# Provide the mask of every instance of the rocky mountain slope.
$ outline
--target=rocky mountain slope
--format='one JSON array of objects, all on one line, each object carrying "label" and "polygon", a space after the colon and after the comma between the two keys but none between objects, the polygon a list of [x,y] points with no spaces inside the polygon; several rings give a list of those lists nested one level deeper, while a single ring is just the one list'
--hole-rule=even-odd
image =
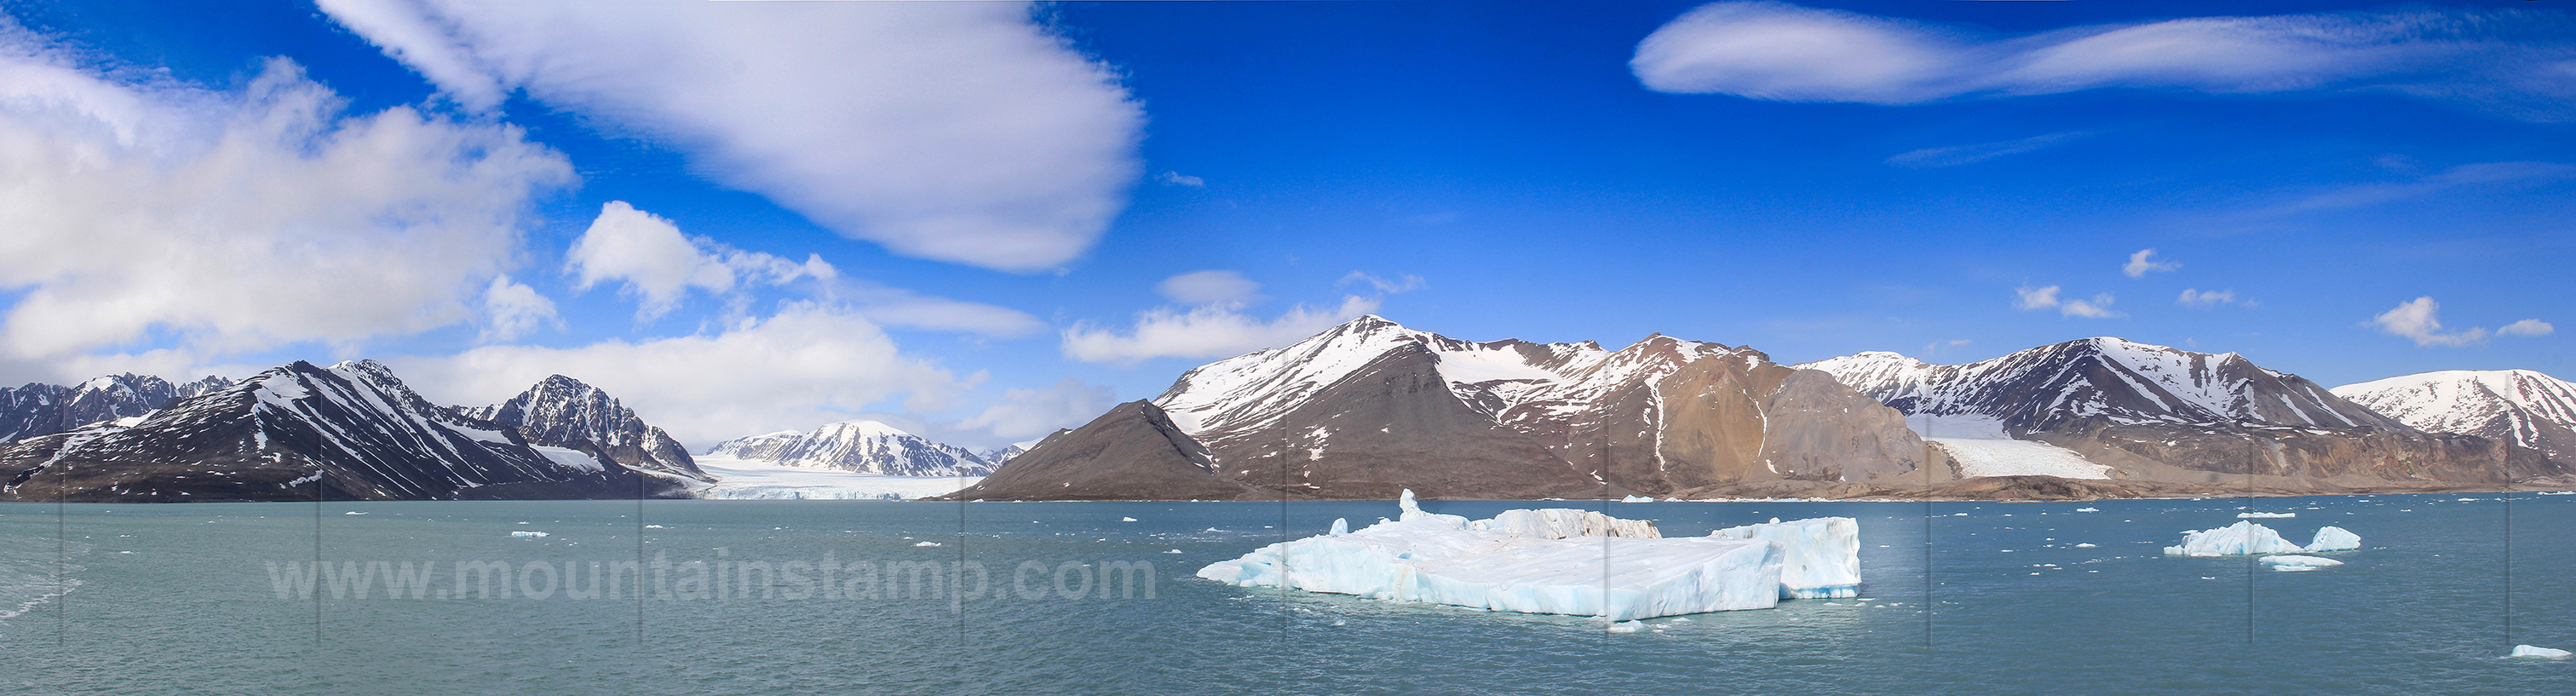
[{"label": "rocky mountain slope", "polygon": [[2502,370],[2498,371],[2439,371],[2396,377],[2336,387],[2332,393],[2423,431],[2473,435],[2501,440],[2540,451],[2559,463],[2576,465],[2576,385],[2532,370]]},{"label": "rocky mountain slope", "polygon": [[72,386],[32,383],[16,388],[0,388],[0,442],[68,431],[93,423],[141,416],[179,399],[231,386],[232,380],[214,375],[187,384],[175,384],[161,378],[128,374],[100,377]]},{"label": "rocky mountain slope", "polygon": [[0,500],[61,500],[97,502],[500,499],[608,498],[673,495],[687,487],[678,477],[632,468],[572,449],[532,444],[516,430],[430,404],[407,387],[383,365],[369,361],[346,362],[326,368],[299,360],[222,389],[175,401],[135,421],[107,423],[0,445]]},{"label": "rocky mountain slope", "polygon": [[[1781,482],[1859,482],[1915,472],[1923,445],[1895,412],[1823,375],[1778,364],[1756,350],[1656,336],[1615,351],[1594,343],[1466,342],[1364,316],[1290,346],[1250,354],[1192,369],[1152,402],[1122,406],[1092,424],[1049,438],[959,498],[1053,499],[1084,481],[1111,497],[1166,497],[1172,486],[1258,498],[1389,499],[1408,487],[1428,497],[1514,499],[1622,494],[1699,494]],[[1175,433],[1206,453],[1203,463],[1170,434]],[[1160,465],[1113,458],[1108,452],[1151,459]],[[1206,485],[1190,468],[1231,486]],[[1054,474],[1028,474],[1043,464]]]},{"label": "rocky mountain slope", "polygon": [[994,466],[979,455],[959,447],[935,442],[875,421],[855,420],[827,424],[810,433],[784,431],[726,441],[711,448],[708,455],[772,463],[784,466],[835,470],[867,474],[910,476],[981,476],[991,472]]},{"label": "rocky mountain slope", "polygon": [[569,377],[553,374],[507,402],[492,406],[456,409],[461,415],[516,429],[530,443],[587,451],[625,466],[702,480],[709,480],[682,445],[661,429],[645,423],[636,413],[599,389]]},{"label": "rocky mountain slope", "polygon": [[2109,338],[2091,338],[2039,347],[1965,365],[1933,365],[1889,353],[1865,353],[1801,365],[1823,372],[1900,411],[1932,435],[2007,438],[2045,442],[2108,469],[2107,478],[2190,484],[2242,482],[2288,492],[2484,485],[2567,474],[2537,452],[2488,438],[2424,432],[2291,374],[2264,369],[2237,355],[2200,353]]}]

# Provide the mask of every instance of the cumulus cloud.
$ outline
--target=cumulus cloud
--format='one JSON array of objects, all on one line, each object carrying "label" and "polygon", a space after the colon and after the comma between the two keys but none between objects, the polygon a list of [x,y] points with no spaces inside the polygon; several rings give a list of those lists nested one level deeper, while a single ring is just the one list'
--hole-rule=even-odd
[{"label": "cumulus cloud", "polygon": [[2109,293],[2098,294],[2088,299],[2064,299],[2059,297],[2061,286],[2030,287],[2024,286],[2016,290],[2015,308],[2030,311],[2056,309],[2064,316],[2091,318],[2116,318],[2124,315],[2109,309],[2115,298]]},{"label": "cumulus cloud", "polygon": [[453,355],[396,357],[383,360],[432,401],[450,404],[497,404],[551,374],[570,375],[607,391],[693,449],[743,435],[774,431],[788,424],[816,424],[840,420],[899,397],[905,409],[938,410],[967,384],[935,364],[902,354],[893,340],[872,323],[849,309],[822,303],[788,303],[770,317],[744,319],[709,333],[635,341],[611,340],[578,347],[484,346]]},{"label": "cumulus cloud", "polygon": [[516,339],[543,324],[560,324],[555,303],[531,287],[514,281],[507,275],[495,277],[484,293],[485,324],[478,341],[504,341]]},{"label": "cumulus cloud", "polygon": [[1048,387],[1033,389],[1006,389],[1001,402],[987,408],[978,415],[945,430],[955,431],[947,440],[954,441],[986,440],[996,445],[1028,440],[1065,428],[1077,427],[1104,413],[1115,404],[1115,392],[1110,387],[1091,385],[1075,378],[1067,377]]},{"label": "cumulus cloud", "polygon": [[2365,325],[2375,326],[2383,332],[2412,339],[2418,346],[2464,346],[2478,343],[2491,336],[2543,336],[2554,332],[2554,326],[2537,319],[2524,319],[2492,331],[2476,327],[2455,331],[2446,331],[2438,316],[2440,305],[2428,295],[2404,303],[2379,315]]},{"label": "cumulus cloud", "polygon": [[2152,260],[2157,250],[2150,248],[2134,252],[2122,267],[2122,272],[2130,278],[2143,278],[2148,272],[2171,271],[2180,268],[2179,264]]},{"label": "cumulus cloud", "polygon": [[1121,208],[1141,169],[1136,154],[1145,119],[1111,69],[1080,54],[1037,21],[1026,3],[880,3],[520,2],[509,0],[321,0],[322,11],[439,86],[443,93],[468,109],[493,111],[514,93],[575,114],[610,132],[646,135],[678,146],[696,169],[721,183],[760,194],[848,237],[876,242],[897,253],[1005,270],[1039,270],[1072,260],[1091,245]]},{"label": "cumulus cloud", "polygon": [[1155,285],[1157,292],[1172,301],[1186,305],[1203,305],[1233,303],[1250,303],[1260,299],[1257,294],[1260,284],[1245,278],[1239,272],[1228,270],[1203,270],[1173,276]]},{"label": "cumulus cloud", "polygon": [[1157,308],[1140,314],[1131,329],[1123,333],[1112,327],[1096,327],[1082,322],[1062,331],[1062,352],[1066,357],[1085,362],[1131,365],[1144,360],[1163,357],[1206,358],[1230,357],[1249,352],[1293,343],[1346,320],[1375,311],[1379,303],[1374,299],[1348,295],[1337,308],[1316,308],[1300,305],[1267,321],[1243,313],[1237,305],[1204,305],[1184,311]]},{"label": "cumulus cloud", "polygon": [[1920,169],[1958,166],[2041,149],[2091,136],[2090,132],[2061,132],[2005,141],[1956,146],[1935,147],[1911,151],[1889,157],[1885,162],[1894,165]]},{"label": "cumulus cloud", "polygon": [[622,201],[610,201],[567,253],[567,267],[576,276],[579,289],[587,290],[603,282],[616,282],[639,298],[638,320],[655,318],[675,308],[691,289],[718,294],[732,293],[739,284],[783,285],[806,277],[828,282],[838,277],[837,270],[813,254],[800,264],[771,254],[739,250],[711,239],[686,237],[672,221],[636,209]]},{"label": "cumulus cloud", "polygon": [[2175,89],[2214,93],[2267,93],[2327,89],[2375,89],[2456,103],[2528,120],[2559,121],[2576,116],[2566,103],[2576,92],[2576,72],[2565,69],[2576,47],[2567,37],[2568,19],[2555,13],[2524,11],[2449,12],[2427,11],[2190,18],[2145,23],[2107,24],[2016,36],[1774,2],[1723,2],[1702,6],[1664,25],[1639,43],[1630,65],[1635,76],[1650,89],[1667,92],[1724,94],[1777,101],[1908,104],[1955,98],[1991,98],[2122,87]]},{"label": "cumulus cloud", "polygon": [[2232,289],[2222,290],[2201,291],[2196,289],[2185,289],[2177,299],[2178,304],[2195,308],[2206,308],[2238,302],[2236,294]]},{"label": "cumulus cloud", "polygon": [[2495,333],[2500,336],[2541,336],[2548,335],[2554,332],[2554,327],[2550,324],[2537,319],[2524,319],[2498,328]]},{"label": "cumulus cloud", "polygon": [[454,122],[401,107],[363,114],[348,113],[345,100],[284,59],[271,60],[238,89],[214,90],[125,73],[109,77],[0,17],[0,231],[0,289],[21,293],[0,323],[0,357],[50,361],[150,340],[202,358],[304,342],[344,344],[375,336],[407,334],[473,320],[492,281],[512,263],[528,201],[575,181],[566,159],[508,126]]}]

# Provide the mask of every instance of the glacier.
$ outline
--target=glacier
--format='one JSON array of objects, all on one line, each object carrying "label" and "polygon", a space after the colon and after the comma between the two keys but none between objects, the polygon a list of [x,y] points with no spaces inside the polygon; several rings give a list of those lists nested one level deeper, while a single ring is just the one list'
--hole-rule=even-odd
[{"label": "glacier", "polygon": [[1783,598],[1857,596],[1857,522],[1847,517],[1734,527],[1703,537],[1663,538],[1651,523],[1571,509],[1508,510],[1484,521],[1423,511],[1407,490],[1399,502],[1400,516],[1354,531],[1339,523],[1331,533],[1265,546],[1241,557],[1211,564],[1195,573],[1199,577],[1245,587],[1293,587],[1309,591],[1505,611],[1605,617],[1613,622],[1715,611],[1773,608]]},{"label": "glacier", "polygon": [[2311,544],[2303,546],[2292,543],[2270,528],[2247,521],[2240,521],[2231,526],[2207,530],[2183,532],[2182,544],[2163,548],[2166,555],[2203,557],[2242,555],[2287,555],[2308,552],[2346,551],[2359,549],[2359,536],[2338,527],[2328,526],[2319,529]]}]

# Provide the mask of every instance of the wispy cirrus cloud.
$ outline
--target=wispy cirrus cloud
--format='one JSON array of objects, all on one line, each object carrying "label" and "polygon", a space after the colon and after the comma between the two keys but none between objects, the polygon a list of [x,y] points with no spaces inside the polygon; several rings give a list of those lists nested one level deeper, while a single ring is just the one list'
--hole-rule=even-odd
[{"label": "wispy cirrus cloud", "polygon": [[2241,17],[2207,17],[2090,26],[2022,35],[2001,35],[1960,27],[1763,1],[1706,4],[1664,25],[1638,44],[1631,70],[1646,87],[1663,92],[1721,94],[1776,101],[1911,104],[1959,98],[1997,98],[2109,88],[2171,89],[2224,95],[2329,90],[2378,90],[2452,103],[2529,121],[2576,120],[2576,36],[2566,15],[2544,10],[2363,12]]},{"label": "wispy cirrus cloud", "polygon": [[1938,168],[1966,165],[2002,157],[2034,151],[2070,142],[2091,136],[2093,132],[2073,131],[2047,134],[2012,140],[1966,145],[1926,148],[1898,154],[1887,158],[1887,164],[1919,169]]},{"label": "wispy cirrus cloud", "polygon": [[615,132],[648,135],[678,147],[696,171],[729,186],[759,194],[845,236],[872,241],[900,254],[1005,270],[1044,270],[1078,257],[1103,233],[1139,177],[1143,113],[1111,68],[1083,55],[1036,18],[1028,3],[762,3],[458,0],[320,0],[320,10],[441,88],[442,95],[471,110],[491,113],[516,94]]}]

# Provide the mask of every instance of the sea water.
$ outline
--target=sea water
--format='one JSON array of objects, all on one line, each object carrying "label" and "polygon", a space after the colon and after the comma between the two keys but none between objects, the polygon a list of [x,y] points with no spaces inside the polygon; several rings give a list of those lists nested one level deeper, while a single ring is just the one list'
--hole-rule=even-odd
[{"label": "sea water", "polygon": [[[1197,568],[1272,543],[1395,514],[1393,503],[948,503],[856,501],[651,501],[102,505],[0,504],[0,693],[495,694],[1701,694],[2206,694],[2568,693],[2576,690],[2576,661],[2501,659],[2517,644],[2576,648],[2576,495],[2449,495],[2256,499],[2253,510],[2298,514],[2265,523],[2296,539],[2332,524],[2361,534],[2363,549],[2330,555],[2346,564],[2311,572],[2279,573],[2248,558],[2164,557],[2182,531],[2232,525],[2246,501],[2227,499],[2025,503],[1549,503],[1653,520],[1669,536],[1773,519],[1844,515],[1861,520],[1862,599],[1784,601],[1780,608],[1651,620],[1619,633],[1585,617],[1524,615],[1225,585],[1190,577]],[[1529,502],[1428,502],[1429,510],[1482,518]],[[353,567],[368,583],[298,580],[317,558],[338,578]]]}]

